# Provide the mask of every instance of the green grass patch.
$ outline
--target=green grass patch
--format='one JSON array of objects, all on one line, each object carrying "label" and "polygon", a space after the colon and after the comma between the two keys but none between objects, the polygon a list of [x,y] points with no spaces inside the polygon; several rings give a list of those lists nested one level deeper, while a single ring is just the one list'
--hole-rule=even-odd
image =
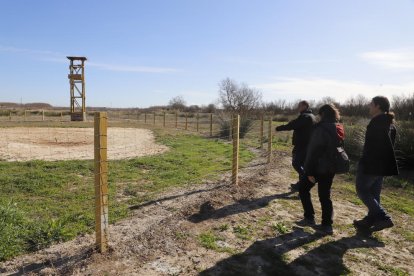
[{"label": "green grass patch", "polygon": [[224,242],[223,238],[210,231],[206,232],[202,232],[198,237],[198,240],[201,246],[205,248],[213,250],[219,252],[226,252],[231,254],[235,254],[235,250],[229,247],[225,246],[219,246],[219,242]]},{"label": "green grass patch", "polygon": [[[80,234],[94,231],[94,165],[92,160],[54,161],[0,162],[0,231],[0,261],[5,260],[22,253],[40,249],[49,246],[54,243],[68,240]],[[232,144],[219,140],[207,139],[200,136],[156,131],[157,141],[168,146],[170,150],[161,155],[114,161],[109,161],[109,213],[110,223],[126,217],[129,211],[128,207],[142,202],[156,196],[158,192],[171,187],[175,187],[192,183],[201,183],[203,179],[215,179],[231,169]],[[255,155],[242,146],[240,153],[240,166],[246,165]]]},{"label": "green grass patch", "polygon": [[271,227],[272,227],[273,231],[274,231],[279,234],[285,234],[291,231],[290,230],[283,222],[276,222],[278,223],[273,223]]},{"label": "green grass patch", "polygon": [[236,236],[237,237],[244,240],[249,240],[253,237],[251,237],[252,231],[250,228],[251,227],[247,227],[240,225],[238,225],[233,228],[233,231]]}]

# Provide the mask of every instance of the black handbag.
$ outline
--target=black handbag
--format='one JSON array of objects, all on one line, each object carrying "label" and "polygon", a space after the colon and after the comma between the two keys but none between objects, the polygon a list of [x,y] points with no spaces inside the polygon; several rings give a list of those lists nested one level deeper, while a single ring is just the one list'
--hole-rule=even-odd
[{"label": "black handbag", "polygon": [[[328,146],[330,149],[329,151],[331,152],[330,156],[332,160],[332,172],[336,174],[344,174],[350,171],[350,161],[348,156],[343,146],[342,145],[338,146],[335,142],[330,142]],[[332,134],[328,129],[324,128],[328,134],[332,137],[332,141],[337,141],[337,137]]]}]

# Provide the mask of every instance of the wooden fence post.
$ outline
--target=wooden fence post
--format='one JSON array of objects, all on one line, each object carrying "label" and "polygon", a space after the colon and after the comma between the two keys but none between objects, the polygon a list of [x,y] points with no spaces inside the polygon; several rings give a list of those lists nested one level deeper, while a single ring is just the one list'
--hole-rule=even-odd
[{"label": "wooden fence post", "polygon": [[[232,137],[233,139],[232,135],[233,129],[232,124],[232,120],[234,119],[230,120],[229,129],[229,136],[228,137],[229,141],[232,141]],[[234,116],[236,115],[231,115]]]},{"label": "wooden fence post", "polygon": [[210,113],[210,137],[214,136],[213,135],[213,113]]},{"label": "wooden fence post", "polygon": [[46,120],[45,119],[45,113],[43,109],[42,111],[42,121]]},{"label": "wooden fence post", "polygon": [[178,112],[175,112],[175,128],[178,128]]},{"label": "wooden fence post", "polygon": [[27,113],[26,109],[24,112],[24,121],[26,121]]},{"label": "wooden fence post", "polygon": [[147,115],[148,114],[144,113],[144,124],[148,123],[147,122]]},{"label": "wooden fence post", "polygon": [[269,163],[271,162],[272,146],[272,118],[270,115],[269,119],[268,128],[268,157],[267,162]]},{"label": "wooden fence post", "polygon": [[153,125],[157,124],[156,123],[156,114],[154,111],[153,121]]},{"label": "wooden fence post", "polygon": [[260,138],[259,140],[260,144],[260,148],[263,149],[263,143],[264,127],[264,117],[262,113],[260,121]]},{"label": "wooden fence post", "polygon": [[240,119],[240,115],[235,115],[233,118],[232,122],[233,134],[233,151],[232,172],[232,184],[234,185],[238,185],[238,177],[239,157],[239,135]]},{"label": "wooden fence post", "polygon": [[61,110],[60,115],[62,121],[63,119],[63,112]]},{"label": "wooden fence post", "polygon": [[166,123],[166,113],[164,110],[163,115],[163,126],[165,129]]},{"label": "wooden fence post", "polygon": [[188,113],[185,113],[185,130],[189,129],[188,128]]},{"label": "wooden fence post", "polygon": [[108,248],[109,229],[108,228],[108,174],[107,151],[107,112],[96,112],[94,120],[94,153],[95,187],[95,221],[96,241],[96,245],[100,252],[106,252]]},{"label": "wooden fence post", "polygon": [[199,113],[197,113],[196,116],[196,131],[199,132]]},{"label": "wooden fence post", "polygon": [[9,115],[9,121],[12,121],[12,112],[10,110]]}]

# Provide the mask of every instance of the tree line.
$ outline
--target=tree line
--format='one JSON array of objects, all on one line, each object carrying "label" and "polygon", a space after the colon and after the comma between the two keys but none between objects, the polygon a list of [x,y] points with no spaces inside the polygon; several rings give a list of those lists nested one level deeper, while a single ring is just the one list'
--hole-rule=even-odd
[{"label": "tree line", "polygon": [[[206,106],[187,105],[183,97],[179,96],[172,98],[169,102],[168,108],[185,112],[203,112],[212,113],[218,110],[230,113],[237,113],[242,116],[253,113],[260,113],[264,112],[276,115],[293,115],[297,113],[297,106],[300,100],[292,101],[289,102],[284,99],[278,99],[271,102],[264,102],[262,98],[262,93],[258,90],[243,83],[239,83],[233,79],[225,78],[218,83],[218,97],[217,101]],[[317,109],[324,104],[333,103],[340,109],[342,116],[365,117],[369,116],[367,107],[371,100],[362,94],[349,98],[342,103],[331,97],[325,97],[318,101],[312,100],[309,101],[311,108]],[[392,96],[392,110],[395,114],[398,120],[414,120],[414,94]]]}]

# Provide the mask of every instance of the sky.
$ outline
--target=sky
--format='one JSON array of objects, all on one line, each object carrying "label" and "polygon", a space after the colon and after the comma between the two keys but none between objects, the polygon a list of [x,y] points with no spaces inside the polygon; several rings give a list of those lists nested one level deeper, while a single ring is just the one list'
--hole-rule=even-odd
[{"label": "sky", "polygon": [[69,106],[68,55],[87,56],[85,73],[87,106],[126,107],[144,107],[167,104],[174,96],[182,96],[188,104],[205,105],[216,102],[218,95],[218,82],[227,77],[261,90],[264,102],[282,99],[293,101],[298,99],[317,100],[329,96],[341,101],[358,94],[370,97],[377,95],[406,95],[414,93],[414,0],[349,0],[345,1],[319,0],[268,0],[169,0],[124,0],[120,1],[94,0],[83,1],[21,0],[0,0],[0,102],[45,102],[59,106]]}]

